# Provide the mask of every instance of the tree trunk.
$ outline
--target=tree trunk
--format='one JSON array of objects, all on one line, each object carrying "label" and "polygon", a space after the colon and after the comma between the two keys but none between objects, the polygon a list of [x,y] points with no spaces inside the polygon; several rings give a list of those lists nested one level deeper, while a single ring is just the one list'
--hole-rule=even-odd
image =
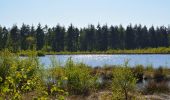
[{"label": "tree trunk", "polygon": [[125,100],[128,100],[128,94],[125,88]]}]

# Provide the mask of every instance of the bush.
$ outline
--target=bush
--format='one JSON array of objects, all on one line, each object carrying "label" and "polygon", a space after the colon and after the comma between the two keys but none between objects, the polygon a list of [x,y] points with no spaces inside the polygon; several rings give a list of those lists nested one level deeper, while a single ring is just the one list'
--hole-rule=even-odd
[{"label": "bush", "polygon": [[161,93],[165,93],[170,91],[170,89],[168,85],[168,82],[164,81],[158,83],[154,81],[150,81],[145,87],[144,92],[146,94]]},{"label": "bush", "polygon": [[[18,58],[20,57],[6,50],[5,51],[0,53],[0,97],[3,99],[19,99],[19,100],[24,98],[25,94],[33,93],[33,95],[34,96],[28,97],[32,99],[35,98],[46,99],[52,96],[58,99],[63,99],[65,95],[65,91],[60,88],[60,86],[59,82],[55,83],[51,85],[50,92],[48,92],[48,87],[46,79],[46,74],[44,74],[45,72],[50,73],[47,69],[45,69],[39,64],[39,60],[38,59],[35,55],[31,54],[29,57],[25,58]],[[50,77],[53,77],[51,76],[53,75],[49,74]]]},{"label": "bush", "polygon": [[165,75],[163,71],[164,69],[161,67],[159,67],[154,73],[154,79],[158,82],[165,80],[166,75]]},{"label": "bush", "polygon": [[42,51],[38,51],[37,54],[37,56],[45,56],[45,53]]},{"label": "bush", "polygon": [[17,99],[21,98],[21,93],[27,93],[27,92],[35,90],[37,88],[35,88],[39,81],[39,77],[37,73],[38,73],[39,66],[37,61],[38,61],[36,57],[32,57],[24,59],[20,59],[19,56],[13,54],[6,50],[0,54],[1,55],[0,58],[1,62],[0,63],[0,72],[1,70],[0,79],[0,93],[2,97],[6,98],[10,98]]},{"label": "bush", "polygon": [[60,66],[56,59],[53,57],[51,59],[51,64],[49,69],[45,69],[48,70],[45,72],[48,72],[43,75],[46,76],[45,78],[47,82],[46,81],[47,88],[48,89],[46,89],[49,95],[57,97],[57,96],[59,97],[63,97],[68,95],[68,94],[65,89],[65,85],[64,87],[65,83],[63,82],[67,81],[67,77],[65,76],[65,72],[64,68]]},{"label": "bush", "polygon": [[127,65],[117,68],[115,68],[113,72],[113,78],[114,76],[112,83],[113,81],[112,85],[113,91],[113,99],[121,100],[122,99],[128,100],[129,96],[128,94],[129,92],[133,92],[134,93],[135,88],[137,80],[134,76],[130,68],[127,67]]},{"label": "bush", "polygon": [[90,92],[95,88],[96,84],[97,77],[95,76],[93,76],[89,73],[91,73],[91,71],[86,65],[82,64],[74,64],[72,60],[71,61],[71,57],[67,62],[65,69],[66,71],[66,76],[68,79],[67,87],[69,92],[69,93],[74,94],[81,94],[86,95]]},{"label": "bush", "polygon": [[144,71],[144,67],[141,65],[137,65],[134,69],[133,67],[133,72],[135,76],[138,80],[138,82],[141,82],[143,79]]}]

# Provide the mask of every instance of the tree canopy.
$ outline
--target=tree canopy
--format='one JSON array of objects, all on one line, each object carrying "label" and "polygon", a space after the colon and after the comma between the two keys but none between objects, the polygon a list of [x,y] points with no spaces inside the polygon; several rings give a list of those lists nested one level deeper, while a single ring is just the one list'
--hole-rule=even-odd
[{"label": "tree canopy", "polygon": [[170,43],[170,28],[164,27],[166,26],[154,27],[155,26],[148,27],[140,25],[131,25],[131,24],[126,27],[121,26],[123,25],[115,26],[102,25],[98,24],[97,26],[91,25],[87,27],[82,28],[78,28],[74,26],[71,24],[68,28],[58,25],[54,27],[43,26],[39,23],[37,27],[24,24],[20,28],[16,25],[8,29],[5,27],[0,26],[0,50],[7,48],[15,52],[19,51],[20,50],[26,50],[35,48],[37,50],[56,51],[54,52],[67,51],[71,52],[82,51],[105,51],[111,49],[137,49],[150,48],[165,47],[169,47]]}]

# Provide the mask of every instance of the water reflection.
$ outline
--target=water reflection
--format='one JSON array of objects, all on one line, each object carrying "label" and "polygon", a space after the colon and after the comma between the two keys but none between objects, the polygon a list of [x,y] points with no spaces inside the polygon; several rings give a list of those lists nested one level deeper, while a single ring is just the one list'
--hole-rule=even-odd
[{"label": "water reflection", "polygon": [[50,61],[50,57],[54,56],[58,61],[59,62],[63,65],[66,63],[67,59],[71,57],[74,62],[79,63],[83,62],[84,63],[90,66],[94,67],[98,66],[111,65],[119,65],[124,64],[124,63],[127,59],[129,60],[129,64],[130,66],[134,66],[138,64],[145,65],[143,66],[152,65],[157,68],[157,67],[162,66],[170,67],[170,55],[161,55],[157,54],[159,55],[47,55],[43,57],[40,57],[40,62],[44,64],[44,65],[48,67],[51,62]]}]

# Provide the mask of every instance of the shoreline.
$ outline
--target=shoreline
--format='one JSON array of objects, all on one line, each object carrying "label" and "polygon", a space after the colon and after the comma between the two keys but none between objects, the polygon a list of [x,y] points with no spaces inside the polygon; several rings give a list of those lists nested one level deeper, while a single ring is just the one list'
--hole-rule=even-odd
[{"label": "shoreline", "polygon": [[[20,50],[16,52],[12,52],[21,56],[26,56],[32,54],[39,56],[52,55],[169,55],[170,53],[170,47],[160,47],[158,48],[153,48],[137,49],[110,49],[103,51],[94,51],[96,50],[90,51],[62,51],[56,52],[58,51],[54,51],[48,50],[50,51],[42,50]],[[1,50],[0,52],[2,52],[6,50],[9,50],[7,49],[3,49],[5,50]]]},{"label": "shoreline", "polygon": [[[170,53],[57,53],[53,54],[47,53],[46,55],[46,53],[42,55],[36,55],[39,57],[47,56],[58,55],[170,55]],[[25,54],[19,54],[19,56],[23,57],[27,57],[29,55]]]},{"label": "shoreline", "polygon": [[170,55],[170,53],[68,53],[70,54],[64,53],[66,54],[61,53],[58,53],[54,54],[44,54],[47,55]]}]

